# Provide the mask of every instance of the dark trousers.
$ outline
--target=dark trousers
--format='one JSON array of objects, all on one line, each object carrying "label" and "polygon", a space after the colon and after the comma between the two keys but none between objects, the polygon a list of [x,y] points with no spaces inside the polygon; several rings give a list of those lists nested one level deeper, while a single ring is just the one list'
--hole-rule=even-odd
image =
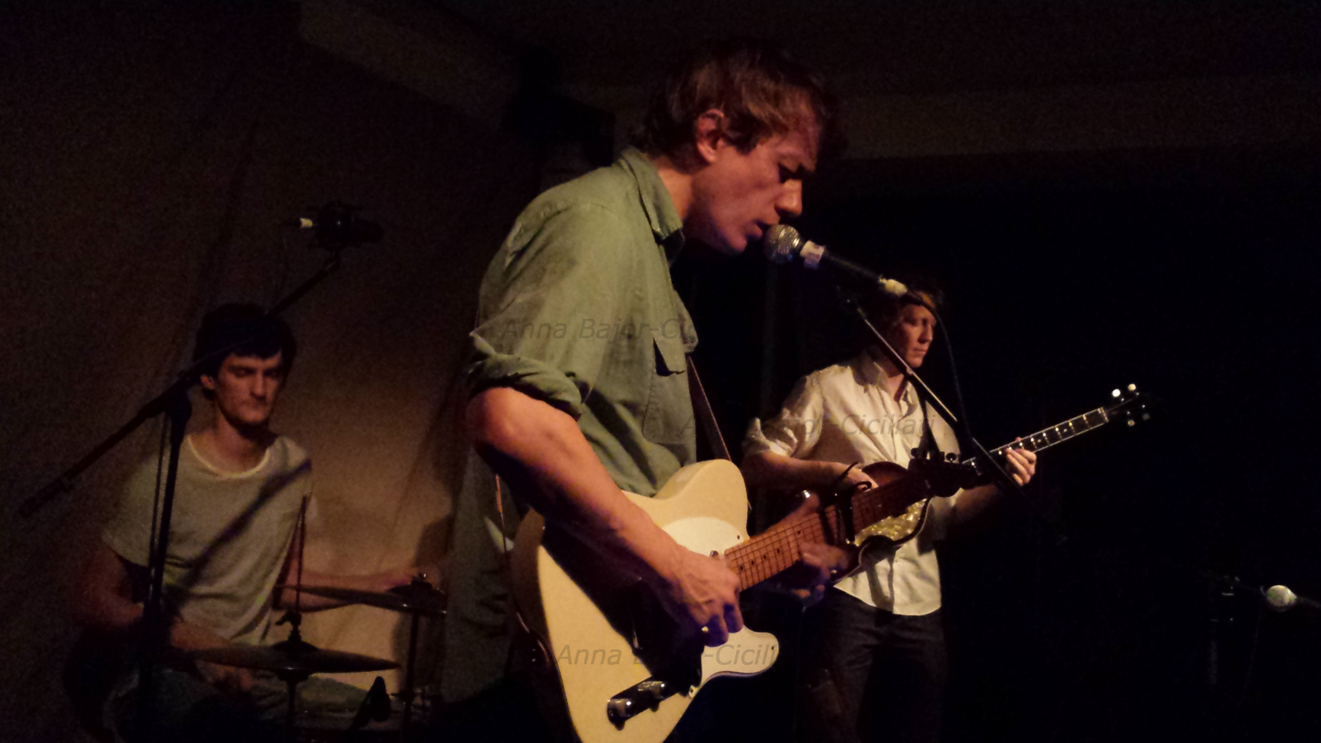
[{"label": "dark trousers", "polygon": [[820,604],[809,611],[804,634],[804,659],[799,696],[799,740],[850,743],[870,741],[933,743],[939,740],[947,673],[947,655],[940,611],[922,616],[901,616],[877,609],[841,591],[830,590]]}]

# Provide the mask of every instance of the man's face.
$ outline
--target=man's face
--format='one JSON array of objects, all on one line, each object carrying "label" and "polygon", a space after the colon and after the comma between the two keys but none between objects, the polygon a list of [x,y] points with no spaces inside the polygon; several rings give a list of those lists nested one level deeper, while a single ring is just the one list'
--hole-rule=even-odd
[{"label": "man's face", "polygon": [[202,386],[213,393],[213,402],[218,413],[238,428],[265,427],[269,421],[285,377],[282,354],[277,352],[275,356],[265,359],[231,354],[222,363],[215,377],[201,376]]},{"label": "man's face", "polygon": [[932,341],[936,319],[926,307],[916,304],[903,304],[899,317],[886,334],[889,342],[904,359],[909,366],[915,369],[921,366]]},{"label": "man's face", "polygon": [[703,153],[709,163],[694,176],[692,207],[684,226],[686,234],[724,253],[739,254],[752,242],[759,241],[767,228],[802,212],[803,179],[816,168],[818,133],[815,126],[805,126],[799,130],[765,139],[748,152],[742,152],[719,134],[712,135]]}]

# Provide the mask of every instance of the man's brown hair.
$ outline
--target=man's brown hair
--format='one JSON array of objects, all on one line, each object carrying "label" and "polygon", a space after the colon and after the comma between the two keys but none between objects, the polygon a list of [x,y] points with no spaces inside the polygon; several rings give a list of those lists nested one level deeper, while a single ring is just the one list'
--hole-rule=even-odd
[{"label": "man's brown hair", "polygon": [[661,154],[679,158],[694,141],[694,127],[700,115],[714,108],[724,113],[723,136],[741,151],[748,152],[766,138],[794,131],[808,123],[818,126],[820,160],[842,151],[844,142],[839,123],[838,104],[819,75],[790,57],[780,45],[765,40],[735,39],[710,44],[696,52],[686,63],[670,73],[654,96],[633,136],[634,145],[648,154]]}]

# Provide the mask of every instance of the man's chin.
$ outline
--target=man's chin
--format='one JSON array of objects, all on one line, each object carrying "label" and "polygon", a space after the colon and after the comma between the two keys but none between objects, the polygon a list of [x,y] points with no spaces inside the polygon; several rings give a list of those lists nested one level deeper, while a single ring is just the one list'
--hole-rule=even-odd
[{"label": "man's chin", "polygon": [[230,425],[242,433],[250,435],[268,431],[271,417],[269,413],[262,415],[257,415],[228,417]]},{"label": "man's chin", "polygon": [[749,241],[745,239],[740,243],[736,245],[731,244],[727,241],[723,240],[718,241],[699,238],[694,238],[689,242],[700,246],[711,252],[725,256],[734,257],[742,254],[747,248]]}]

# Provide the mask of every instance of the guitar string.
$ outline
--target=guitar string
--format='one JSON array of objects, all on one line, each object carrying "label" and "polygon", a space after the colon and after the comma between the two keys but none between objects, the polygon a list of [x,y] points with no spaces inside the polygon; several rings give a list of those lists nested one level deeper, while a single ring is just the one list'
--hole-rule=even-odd
[{"label": "guitar string", "polygon": [[[1000,453],[1016,445],[1030,443],[1035,444],[1029,450],[1034,452],[1043,450],[1059,443],[1102,426],[1109,422],[1109,418],[1103,406],[1053,426],[1043,429],[1023,438],[1021,442],[1012,442],[991,451],[991,453]],[[1101,419],[1095,423],[1088,421],[1087,416],[1099,415]],[[1061,437],[1053,442],[1049,439],[1052,431]],[[1067,426],[1071,429],[1066,432],[1059,430]],[[1038,438],[1044,442],[1040,445],[1035,445]],[[1076,427],[1078,423],[1082,424],[1081,428]]]}]

